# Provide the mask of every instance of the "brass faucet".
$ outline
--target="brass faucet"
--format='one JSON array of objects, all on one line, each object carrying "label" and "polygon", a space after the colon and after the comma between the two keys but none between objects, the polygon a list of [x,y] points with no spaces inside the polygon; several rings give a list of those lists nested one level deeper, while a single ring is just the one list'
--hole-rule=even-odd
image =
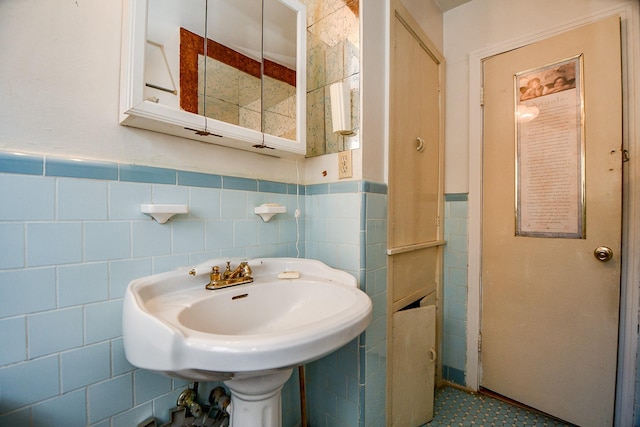
[{"label": "brass faucet", "polygon": [[210,282],[206,285],[206,289],[212,290],[224,288],[237,285],[249,283],[253,282],[253,278],[251,277],[252,271],[249,265],[246,261],[242,261],[232,272],[230,265],[230,262],[227,262],[226,270],[221,274],[218,266],[214,266],[210,275]]}]

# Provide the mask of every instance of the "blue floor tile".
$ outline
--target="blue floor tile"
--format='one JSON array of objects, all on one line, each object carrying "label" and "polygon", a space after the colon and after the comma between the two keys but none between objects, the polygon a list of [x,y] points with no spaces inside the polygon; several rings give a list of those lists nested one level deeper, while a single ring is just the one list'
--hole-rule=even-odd
[{"label": "blue floor tile", "polygon": [[472,393],[449,386],[436,389],[433,420],[422,427],[467,426],[533,426],[549,427],[570,426],[572,424],[566,424],[536,412],[521,408],[482,394]]}]

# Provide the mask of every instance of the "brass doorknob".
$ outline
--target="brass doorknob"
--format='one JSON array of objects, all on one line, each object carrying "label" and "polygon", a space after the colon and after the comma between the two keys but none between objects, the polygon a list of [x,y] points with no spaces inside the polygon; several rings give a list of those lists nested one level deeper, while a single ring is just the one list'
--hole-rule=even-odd
[{"label": "brass doorknob", "polygon": [[594,251],[594,256],[600,261],[605,262],[610,260],[613,256],[613,252],[609,247],[603,246],[599,246],[601,247],[597,247]]}]

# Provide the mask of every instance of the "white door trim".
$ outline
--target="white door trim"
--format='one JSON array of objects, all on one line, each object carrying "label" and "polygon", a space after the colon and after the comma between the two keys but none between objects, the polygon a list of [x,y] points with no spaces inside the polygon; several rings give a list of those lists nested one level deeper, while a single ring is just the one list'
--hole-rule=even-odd
[{"label": "white door trim", "polygon": [[640,177],[640,126],[638,106],[640,98],[640,5],[635,0],[582,18],[559,27],[544,29],[538,33],[502,43],[469,54],[469,166],[468,281],[466,386],[477,391],[481,375],[478,354],[481,303],[480,273],[481,269],[482,155],[482,111],[481,107],[482,59],[511,50],[613,15],[619,15],[622,20],[623,124],[623,147],[628,150],[630,161],[625,164],[623,206],[623,246],[620,327],[619,340],[618,378],[616,391],[615,426],[633,425],[636,355],[638,343],[640,262],[640,185],[637,181]]}]

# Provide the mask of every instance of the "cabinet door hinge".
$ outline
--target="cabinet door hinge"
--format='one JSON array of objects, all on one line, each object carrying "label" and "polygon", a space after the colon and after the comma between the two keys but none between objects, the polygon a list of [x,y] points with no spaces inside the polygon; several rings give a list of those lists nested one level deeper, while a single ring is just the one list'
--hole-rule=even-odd
[{"label": "cabinet door hinge", "polygon": [[480,106],[483,107],[484,105],[484,89],[483,85],[480,89]]},{"label": "cabinet door hinge", "polygon": [[481,353],[482,349],[482,335],[483,334],[479,333],[478,338],[478,353]]}]

